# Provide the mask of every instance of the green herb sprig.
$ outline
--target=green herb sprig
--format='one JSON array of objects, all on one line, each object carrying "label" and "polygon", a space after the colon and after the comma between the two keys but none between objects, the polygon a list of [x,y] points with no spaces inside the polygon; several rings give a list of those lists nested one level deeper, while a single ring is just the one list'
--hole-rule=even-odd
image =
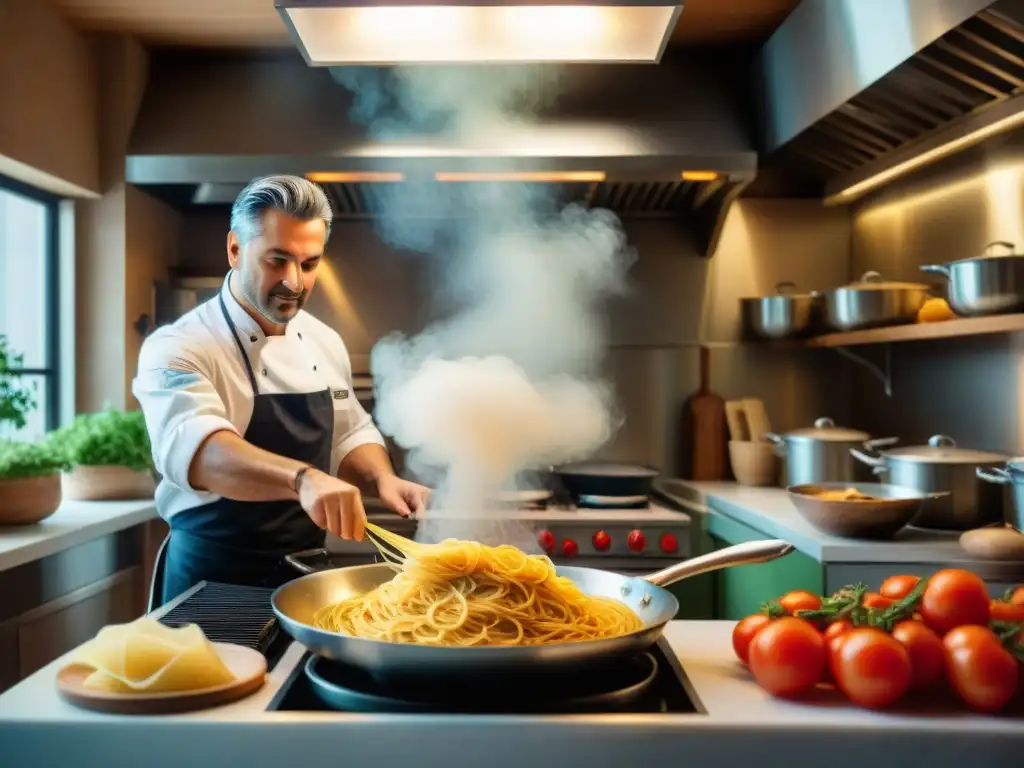
[{"label": "green herb sprig", "polygon": [[51,433],[47,441],[64,453],[70,466],[101,466],[108,465],[123,466],[138,471],[148,470],[152,464],[151,446],[142,411],[108,410],[77,416],[72,423]]},{"label": "green herb sprig", "polygon": [[65,454],[47,441],[34,443],[7,440],[0,442],[0,480],[18,480],[46,476],[66,470],[69,466]]}]

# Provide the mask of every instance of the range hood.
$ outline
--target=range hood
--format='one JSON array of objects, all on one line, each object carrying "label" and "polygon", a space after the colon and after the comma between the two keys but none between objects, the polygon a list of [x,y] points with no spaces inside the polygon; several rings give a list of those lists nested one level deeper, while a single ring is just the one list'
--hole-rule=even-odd
[{"label": "range hood", "polygon": [[310,66],[449,63],[566,62],[659,62],[682,8],[682,3],[659,0],[522,0],[482,3],[466,0],[275,0],[275,5],[300,52]]},{"label": "range hood", "polygon": [[763,153],[786,169],[797,170],[820,181],[826,202],[850,202],[898,176],[1013,127],[1024,124],[1024,0],[804,0],[761,50],[758,62]]},{"label": "range hood", "polygon": [[[204,60],[168,54],[153,57],[149,83],[129,144],[126,180],[165,195],[169,189],[190,204],[226,204],[253,177],[274,172],[307,175],[326,185],[341,218],[372,218],[381,211],[376,201],[399,185],[408,215],[417,215],[417,200],[429,199],[433,185],[480,179],[527,183],[556,183],[561,198],[611,208],[623,216],[672,217],[691,228],[697,249],[710,256],[729,205],[757,172],[752,116],[745,101],[748,72],[735,60],[666,56],[658,66],[580,64],[560,67],[559,99],[526,121],[507,120],[473,130],[452,130],[443,124],[413,131],[373,131],[353,118],[354,97],[344,68],[311,68],[295,54],[271,59],[208,58]],[[394,77],[393,71],[381,68],[381,77]]]}]

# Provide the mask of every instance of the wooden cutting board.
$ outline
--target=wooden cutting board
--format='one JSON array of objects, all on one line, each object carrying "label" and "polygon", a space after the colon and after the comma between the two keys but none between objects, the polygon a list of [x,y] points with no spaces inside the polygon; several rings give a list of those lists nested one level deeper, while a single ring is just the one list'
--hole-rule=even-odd
[{"label": "wooden cutting board", "polygon": [[692,479],[700,481],[719,481],[727,478],[727,440],[726,411],[724,399],[710,390],[710,356],[708,348],[701,346],[700,351],[700,390],[690,398],[688,405],[690,423],[692,427],[691,445],[692,455]]},{"label": "wooden cutting board", "polygon": [[762,400],[758,398],[746,398],[742,401],[742,405],[749,431],[749,440],[756,442],[764,441],[764,436],[771,431],[770,423],[767,414],[765,406]]}]

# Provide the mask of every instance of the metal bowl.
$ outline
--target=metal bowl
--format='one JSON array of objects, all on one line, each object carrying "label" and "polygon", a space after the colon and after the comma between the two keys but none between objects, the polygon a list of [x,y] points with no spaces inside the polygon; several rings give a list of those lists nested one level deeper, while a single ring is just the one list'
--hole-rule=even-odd
[{"label": "metal bowl", "polygon": [[[795,507],[808,522],[821,532],[842,537],[872,539],[890,539],[917,514],[923,502],[935,495],[924,494],[915,489],[892,485],[873,483],[839,483],[806,484],[791,486],[787,489]],[[839,500],[822,498],[818,495],[824,491],[841,491],[847,489],[852,489],[872,498],[868,500]]]},{"label": "metal bowl", "polygon": [[775,285],[776,295],[760,297],[749,297],[740,299],[741,309],[742,337],[746,340],[776,340],[801,338],[813,334],[820,319],[822,297],[819,293],[797,294],[795,283],[786,282]]}]

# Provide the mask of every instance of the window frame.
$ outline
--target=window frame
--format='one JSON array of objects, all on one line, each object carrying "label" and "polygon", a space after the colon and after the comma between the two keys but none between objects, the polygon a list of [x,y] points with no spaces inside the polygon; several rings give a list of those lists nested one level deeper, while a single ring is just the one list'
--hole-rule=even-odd
[{"label": "window frame", "polygon": [[45,428],[48,433],[61,425],[61,321],[60,232],[60,207],[63,198],[4,175],[0,173],[0,190],[18,195],[44,205],[46,212],[45,257],[46,263],[46,284],[44,292],[46,331],[45,368],[18,368],[11,371],[22,375],[42,377],[45,391],[46,405],[44,414]]}]

